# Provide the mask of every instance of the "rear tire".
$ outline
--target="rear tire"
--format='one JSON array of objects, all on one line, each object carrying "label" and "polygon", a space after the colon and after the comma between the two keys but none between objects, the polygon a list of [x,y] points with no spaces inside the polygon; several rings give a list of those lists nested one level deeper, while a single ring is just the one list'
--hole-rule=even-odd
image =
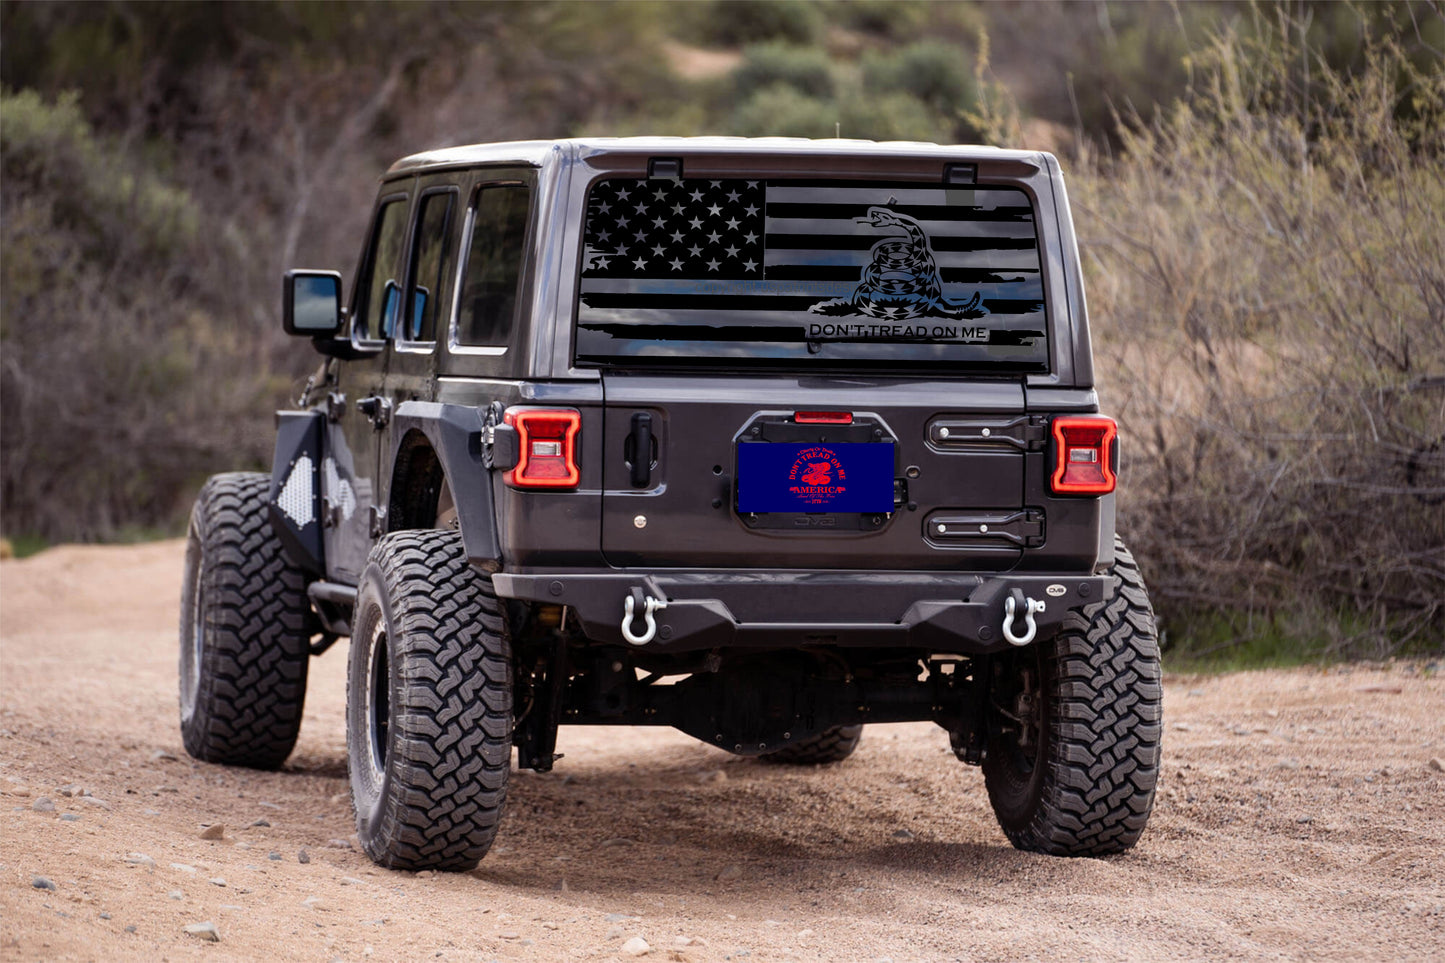
[{"label": "rear tire", "polygon": [[860,742],[863,725],[833,727],[815,736],[804,739],[777,750],[762,754],[759,758],[763,761],[776,764],[795,765],[820,765],[839,762],[849,757]]},{"label": "rear tire", "polygon": [[199,493],[190,520],[181,602],[180,639],[180,719],[184,746],[189,754],[202,761],[264,769],[278,769],[294,747],[301,723],[314,618],[306,593],[307,575],[289,561],[272,527],[267,508],[270,478],[261,473],[228,473],[211,477]]},{"label": "rear tire", "polygon": [[983,767],[988,795],[1004,832],[1018,849],[1063,856],[1099,856],[1119,853],[1133,846],[1143,832],[1152,809],[1159,766],[1162,723],[1160,668],[1155,620],[1147,592],[1131,554],[1116,537],[1114,574],[1118,580],[1114,597],[1071,614],[1058,636],[1022,650],[994,657],[991,682],[989,735]]},{"label": "rear tire", "polygon": [[506,627],[489,578],[471,567],[457,533],[420,529],[387,535],[373,548],[359,587],[350,652],[347,709],[348,763],[360,845],[375,862],[390,869],[463,871],[475,867],[493,843],[503,809],[512,756],[512,666]]}]

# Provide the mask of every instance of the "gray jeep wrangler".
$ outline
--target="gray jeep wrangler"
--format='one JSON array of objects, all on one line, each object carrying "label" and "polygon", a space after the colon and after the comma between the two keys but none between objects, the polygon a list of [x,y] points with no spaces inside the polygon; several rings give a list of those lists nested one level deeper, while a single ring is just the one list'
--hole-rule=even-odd
[{"label": "gray jeep wrangler", "polygon": [[837,763],[855,750],[864,724],[932,720],[946,731],[958,760],[979,766],[1002,829],[1016,847],[1064,856],[1114,854],[1136,843],[1150,815],[1159,763],[1162,697],[1154,615],[1134,561],[1115,534],[1116,424],[1099,413],[1076,240],[1058,162],[1046,153],[849,141],[648,138],[495,144],[443,150],[402,159],[385,174],[349,298],[337,272],[290,271],[284,280],[284,325],[326,357],[294,410],[280,411],[272,474],[219,474],[205,484],[191,518],[180,626],[180,716],[186,749],[199,760],[275,769],[294,748],[311,655],[350,637],[347,721],[350,779],[362,847],[392,868],[470,869],[493,844],[515,749],[519,767],[551,769],[559,724],[668,725],[730,752],[788,764]]}]

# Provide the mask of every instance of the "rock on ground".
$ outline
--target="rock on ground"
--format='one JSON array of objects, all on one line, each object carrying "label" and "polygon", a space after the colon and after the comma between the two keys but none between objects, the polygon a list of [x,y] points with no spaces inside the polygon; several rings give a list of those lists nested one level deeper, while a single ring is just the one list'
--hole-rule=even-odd
[{"label": "rock on ground", "polygon": [[219,942],[221,938],[218,929],[214,923],[208,921],[189,924],[184,927],[185,933],[207,942]]},{"label": "rock on ground", "polygon": [[622,944],[620,949],[623,954],[633,957],[639,957],[647,954],[651,952],[651,948],[647,941],[640,937],[632,937]]}]

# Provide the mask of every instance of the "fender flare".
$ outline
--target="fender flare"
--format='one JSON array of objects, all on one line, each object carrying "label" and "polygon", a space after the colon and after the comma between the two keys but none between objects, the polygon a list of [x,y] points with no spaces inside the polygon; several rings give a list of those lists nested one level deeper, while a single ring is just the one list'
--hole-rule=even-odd
[{"label": "fender flare", "polygon": [[270,521],[287,557],[300,568],[319,577],[325,574],[321,508],[321,472],[324,438],[324,414],[315,410],[276,412],[277,431],[267,505]]},{"label": "fender flare", "polygon": [[[388,464],[394,470],[403,445],[409,436],[418,432],[427,440],[438,460],[456,506],[461,533],[469,561],[484,571],[493,572],[499,570],[501,553],[496,528],[493,494],[492,474],[483,463],[481,450],[482,414],[477,407],[418,401],[405,401],[398,407],[391,421],[391,447]],[[394,488],[397,480],[393,477],[388,488]]]}]

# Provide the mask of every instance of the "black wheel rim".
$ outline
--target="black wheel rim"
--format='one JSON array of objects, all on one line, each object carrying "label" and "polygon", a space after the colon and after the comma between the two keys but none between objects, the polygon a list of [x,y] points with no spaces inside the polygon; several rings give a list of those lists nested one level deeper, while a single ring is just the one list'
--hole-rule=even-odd
[{"label": "black wheel rim", "polygon": [[371,767],[379,785],[386,761],[390,718],[388,638],[384,626],[379,624],[372,637],[370,663],[367,711],[370,757]]},{"label": "black wheel rim", "polygon": [[1046,764],[1047,731],[1043,721],[1045,711],[1040,661],[1032,649],[1011,659],[1003,660],[993,681],[989,719],[989,766],[1000,820],[1007,826],[1025,822],[1030,818]]}]

